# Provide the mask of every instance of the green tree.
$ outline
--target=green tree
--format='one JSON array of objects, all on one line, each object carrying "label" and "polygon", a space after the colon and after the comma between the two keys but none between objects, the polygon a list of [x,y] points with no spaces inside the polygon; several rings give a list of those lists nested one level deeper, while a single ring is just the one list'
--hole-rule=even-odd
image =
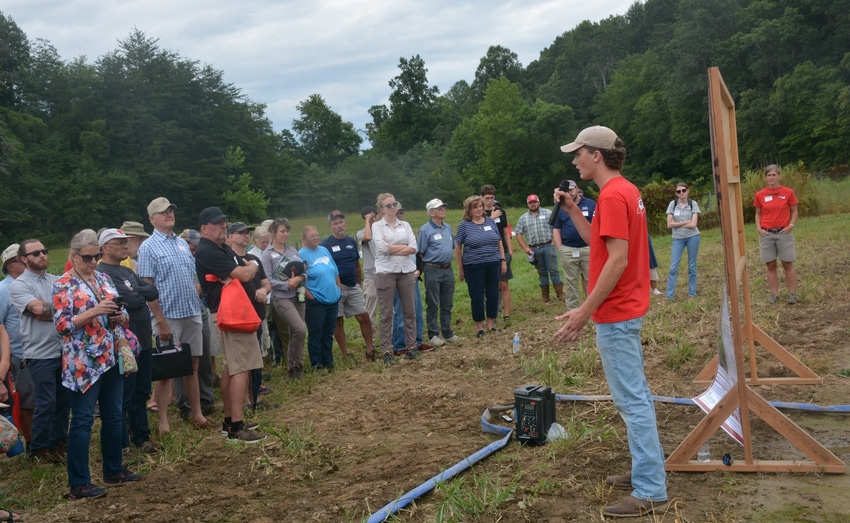
[{"label": "green tree", "polygon": [[333,168],[346,157],[358,154],[362,139],[357,133],[352,123],[343,121],[340,115],[331,110],[319,94],[313,94],[306,100],[302,102],[296,107],[301,114],[301,118],[293,120],[292,127],[298,138],[302,155],[307,163],[316,163],[325,168]]}]

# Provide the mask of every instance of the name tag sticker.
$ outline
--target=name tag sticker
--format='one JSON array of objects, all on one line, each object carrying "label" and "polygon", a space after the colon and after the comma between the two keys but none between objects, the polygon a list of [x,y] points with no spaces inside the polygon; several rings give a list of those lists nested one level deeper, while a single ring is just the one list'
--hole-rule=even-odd
[{"label": "name tag sticker", "polygon": [[335,252],[340,252],[341,249],[340,248],[338,245],[334,245],[333,247],[332,245],[332,251]]},{"label": "name tag sticker", "polygon": [[435,240],[442,240],[442,234],[438,233],[439,234],[435,234],[434,237]]},{"label": "name tag sticker", "polygon": [[681,213],[680,209],[676,208],[674,211],[674,215],[677,216],[679,216]]},{"label": "name tag sticker", "polygon": [[581,254],[580,250],[576,248],[573,248],[572,251],[572,258],[580,258]]},{"label": "name tag sticker", "polygon": [[484,226],[483,230],[486,231],[491,231],[492,229],[492,227],[488,225]]},{"label": "name tag sticker", "polygon": [[765,202],[769,202],[773,200],[773,196],[771,195],[767,195],[769,196],[765,196]]},{"label": "name tag sticker", "polygon": [[589,215],[589,214],[587,210],[583,210],[582,213],[583,216],[586,217]]},{"label": "name tag sticker", "polygon": [[547,217],[546,217],[542,215],[538,216],[538,219],[541,220],[547,220]]},{"label": "name tag sticker", "polygon": [[496,223],[500,223],[500,218],[495,218],[494,221]]}]

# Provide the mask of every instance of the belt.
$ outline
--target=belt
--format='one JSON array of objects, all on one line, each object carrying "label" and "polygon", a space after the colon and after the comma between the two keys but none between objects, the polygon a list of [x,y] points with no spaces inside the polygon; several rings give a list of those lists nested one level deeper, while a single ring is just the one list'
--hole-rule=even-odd
[{"label": "belt", "polygon": [[544,242],[546,243],[542,243],[531,245],[528,246],[531,248],[542,248],[546,246],[551,244],[551,242]]},{"label": "belt", "polygon": [[441,264],[428,262],[424,262],[423,261],[424,265],[443,269],[447,269],[451,268],[451,264]]},{"label": "belt", "polygon": [[780,233],[784,228],[785,227],[780,227],[778,228],[770,228],[764,230],[769,233]]}]

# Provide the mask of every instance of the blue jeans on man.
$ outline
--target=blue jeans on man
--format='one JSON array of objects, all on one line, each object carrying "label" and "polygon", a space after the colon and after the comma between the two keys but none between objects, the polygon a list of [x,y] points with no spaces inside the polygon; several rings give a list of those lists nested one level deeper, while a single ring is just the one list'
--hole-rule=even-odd
[{"label": "blue jeans on man", "polygon": [[[398,291],[396,289],[394,300],[393,329],[393,348],[394,352],[399,352],[405,350],[406,342],[404,328],[404,315],[402,309],[402,305]],[[416,328],[416,345],[417,347],[423,344],[424,323],[423,318],[423,305],[419,283],[415,280],[414,289],[414,304]]]},{"label": "blue jeans on man", "polygon": [[[454,272],[451,267],[445,268],[432,266],[425,264],[424,269],[426,300],[427,306],[426,310],[428,333],[428,339],[441,335],[448,340],[454,336],[452,325],[452,313],[455,284]],[[417,318],[422,315],[418,313]]]},{"label": "blue jeans on man", "polygon": [[27,361],[33,385],[35,407],[32,426],[32,441],[28,443],[28,454],[33,457],[39,450],[53,449],[66,441],[68,437],[69,409],[69,391],[62,384],[61,372],[62,364],[62,357],[45,359],[32,359]]},{"label": "blue jeans on man", "polygon": [[551,285],[561,285],[562,283],[558,261],[558,250],[556,246],[552,244],[545,244],[547,245],[536,247],[531,247],[537,262],[535,266],[539,276],[539,286],[544,287],[548,287],[551,280]]},{"label": "blue jeans on man", "polygon": [[663,450],[659,439],[653,399],[645,376],[640,334],[643,318],[638,318],[621,322],[596,324],[597,343],[604,371],[615,407],[626,425],[629,448],[632,457],[631,480],[634,489],[632,495],[638,499],[659,502],[668,500]]},{"label": "blue jeans on man", "polygon": [[138,371],[130,374],[124,378],[123,395],[123,405],[124,427],[122,439],[122,447],[128,447],[131,441],[135,446],[141,446],[150,437],[150,430],[148,422],[147,403],[151,396],[152,388],[151,378],[152,374],[152,348],[148,348],[141,351],[136,357]]},{"label": "blue jeans on man", "polygon": [[332,369],[334,365],[333,356],[333,335],[335,331],[338,312],[338,302],[327,304],[314,299],[306,301],[305,321],[308,332],[307,342],[309,358],[313,371],[322,368]]},{"label": "blue jeans on man", "polygon": [[69,392],[72,415],[68,439],[67,468],[70,487],[92,483],[89,465],[89,450],[94,417],[95,405],[99,403],[101,423],[100,440],[103,463],[103,477],[115,477],[123,471],[121,446],[123,426],[122,410],[124,378],[116,365],[103,374],[99,378],[85,393],[78,391]]},{"label": "blue jeans on man", "polygon": [[696,297],[697,277],[697,259],[700,241],[700,235],[698,234],[688,238],[678,239],[672,239],[671,262],[667,283],[666,298],[672,301],[674,298],[674,294],[681,260],[684,249],[687,248],[688,254],[688,297]]}]

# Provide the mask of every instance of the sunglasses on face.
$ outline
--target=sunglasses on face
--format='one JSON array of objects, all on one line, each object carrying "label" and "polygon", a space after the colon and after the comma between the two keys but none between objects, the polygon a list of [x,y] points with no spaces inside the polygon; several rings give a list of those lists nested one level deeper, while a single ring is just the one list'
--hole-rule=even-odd
[{"label": "sunglasses on face", "polygon": [[686,188],[682,188],[684,189],[676,189],[675,193],[679,194],[687,192],[689,190]]},{"label": "sunglasses on face", "polygon": [[102,259],[103,255],[102,253],[96,253],[98,254],[90,255],[85,255],[77,254],[81,259],[84,263],[90,263],[93,261],[99,261]]},{"label": "sunglasses on face", "polygon": [[388,203],[383,206],[385,207],[383,208],[390,209],[394,208],[398,206],[398,202],[391,202],[393,203]]},{"label": "sunglasses on face", "polygon": [[24,254],[25,257],[36,257],[42,254],[46,256],[48,253],[48,249],[44,248],[46,249],[37,250],[29,252]]}]

